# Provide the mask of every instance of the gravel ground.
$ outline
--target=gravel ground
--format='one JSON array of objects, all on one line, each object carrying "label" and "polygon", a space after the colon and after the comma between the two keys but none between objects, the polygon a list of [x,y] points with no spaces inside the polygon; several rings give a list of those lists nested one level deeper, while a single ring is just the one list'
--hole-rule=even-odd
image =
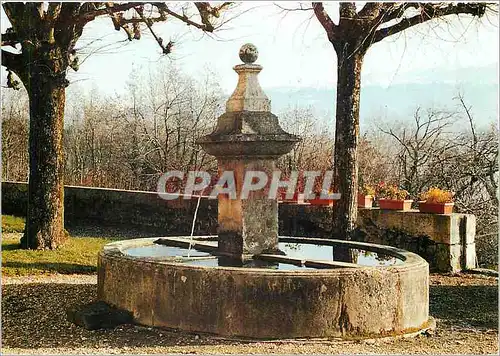
[{"label": "gravel ground", "polygon": [[331,340],[286,340],[267,342],[253,342],[223,339],[208,335],[191,334],[169,330],[126,325],[110,330],[87,331],[66,321],[65,312],[69,306],[92,301],[96,295],[96,276],[76,275],[52,275],[44,276],[9,277],[2,279],[2,354],[106,354],[123,353],[127,354],[176,353],[306,353],[349,354],[359,353],[372,354],[498,354],[498,278],[475,275],[431,275],[430,303],[431,315],[437,320],[437,328],[434,333],[406,339],[380,341],[342,342]]}]

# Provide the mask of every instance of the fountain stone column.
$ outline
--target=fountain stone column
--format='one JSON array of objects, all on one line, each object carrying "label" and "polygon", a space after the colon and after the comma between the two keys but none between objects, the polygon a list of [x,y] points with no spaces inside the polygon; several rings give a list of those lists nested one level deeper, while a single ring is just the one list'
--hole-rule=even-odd
[{"label": "fountain stone column", "polygon": [[[271,103],[259,85],[257,76],[263,67],[254,63],[258,56],[257,48],[251,44],[246,44],[241,47],[239,55],[244,64],[237,65],[233,68],[239,76],[237,87],[226,103],[226,112],[218,118],[217,126],[213,132],[197,141],[207,153],[217,157],[219,176],[228,171],[234,172],[236,198],[223,194],[218,194],[218,252],[223,255],[245,259],[259,253],[276,251],[278,247],[278,206],[276,198],[268,199],[268,190],[277,158],[289,152],[300,139],[296,136],[286,132],[280,127],[277,116],[271,113]],[[264,171],[268,177],[268,183],[265,188],[250,192],[247,199],[241,196],[246,171]]]}]

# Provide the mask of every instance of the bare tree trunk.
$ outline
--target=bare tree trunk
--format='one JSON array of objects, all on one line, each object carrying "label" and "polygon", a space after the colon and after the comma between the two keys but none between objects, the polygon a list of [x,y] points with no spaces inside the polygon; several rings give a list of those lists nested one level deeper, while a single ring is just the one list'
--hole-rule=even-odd
[{"label": "bare tree trunk", "polygon": [[334,212],[334,229],[337,237],[349,239],[355,228],[357,216],[358,165],[357,160],[357,149],[359,137],[359,113],[361,70],[363,57],[361,53],[350,54],[351,50],[345,50],[338,54],[339,59],[337,88],[336,123],[334,158],[334,186],[341,195],[341,199],[337,203]]},{"label": "bare tree trunk", "polygon": [[[14,73],[20,78],[28,92],[30,104],[30,134],[29,139],[30,163],[27,222],[21,243],[21,247],[41,249],[58,247],[66,239],[63,225],[63,121],[65,100],[66,70],[70,67],[76,71],[80,67],[75,47],[76,43],[81,36],[85,25],[102,16],[110,16],[116,29],[124,29],[130,40],[140,38],[139,22],[144,22],[156,39],[164,54],[170,54],[172,42],[164,44],[151,27],[156,22],[165,21],[165,13],[173,14],[177,19],[206,32],[212,32],[216,29],[210,21],[228,6],[228,2],[218,6],[201,3],[196,4],[201,22],[196,22],[169,9],[168,4],[150,3],[161,16],[154,16],[143,14],[143,6],[134,2],[126,2],[118,4],[99,2],[52,2],[48,4],[41,2],[2,2],[3,12],[9,21],[9,28],[2,34],[1,65],[6,67],[10,74]],[[5,49],[6,45],[22,50],[18,54]],[[134,22],[133,34],[129,25]],[[130,11],[135,12],[130,16],[124,14]],[[15,86],[10,79],[10,86]]]},{"label": "bare tree trunk", "polygon": [[66,78],[64,70],[58,74],[50,74],[43,70],[36,70],[31,71],[28,93],[30,102],[30,119],[29,152],[30,166],[28,196],[28,208],[25,231],[21,241],[21,247],[32,249],[54,249],[61,245],[67,238],[64,229],[64,217],[63,213],[64,205],[63,166],[64,159],[63,152],[63,128]]},{"label": "bare tree trunk", "polygon": [[[364,53],[355,49],[353,45],[346,44],[342,46],[336,46],[338,62],[337,96],[336,113],[336,123],[334,157],[334,186],[337,192],[341,194],[341,198],[337,202],[333,211],[333,238],[351,240],[356,229],[357,211],[358,171],[357,149],[359,137],[359,114],[361,71]],[[350,262],[354,259],[348,249],[336,248],[334,254],[336,260]]]}]

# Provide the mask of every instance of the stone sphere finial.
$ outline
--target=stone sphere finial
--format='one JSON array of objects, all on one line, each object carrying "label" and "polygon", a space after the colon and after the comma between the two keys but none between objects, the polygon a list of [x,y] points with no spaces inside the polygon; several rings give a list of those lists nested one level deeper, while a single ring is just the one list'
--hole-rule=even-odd
[{"label": "stone sphere finial", "polygon": [[247,43],[242,46],[239,51],[239,56],[242,61],[246,64],[250,64],[255,62],[257,60],[258,56],[258,51],[256,46],[250,43]]}]

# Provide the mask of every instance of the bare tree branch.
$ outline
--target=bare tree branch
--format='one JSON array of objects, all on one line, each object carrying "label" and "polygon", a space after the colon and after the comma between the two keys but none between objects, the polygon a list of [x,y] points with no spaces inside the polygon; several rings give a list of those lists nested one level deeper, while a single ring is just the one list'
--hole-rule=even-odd
[{"label": "bare tree branch", "polygon": [[191,26],[193,26],[199,29],[210,32],[213,30],[213,26],[211,24],[207,29],[207,26],[203,23],[201,24],[191,20],[185,15],[181,15],[173,11],[168,8],[167,4],[163,3],[154,3],[160,13],[167,14],[172,16],[182,21]]},{"label": "bare tree branch", "polygon": [[345,20],[350,21],[358,18],[358,15],[356,11],[356,7],[354,2],[340,2],[339,5],[340,23],[341,22]]},{"label": "bare tree branch", "polygon": [[23,3],[11,2],[4,2],[2,5],[6,15],[14,29],[18,24],[18,23],[22,18],[24,11],[24,5]]},{"label": "bare tree branch", "polygon": [[321,2],[313,2],[312,5],[314,12],[315,15],[318,20],[325,30],[330,41],[332,41],[334,37],[335,30],[337,26],[334,23],[324,8],[323,3]]},{"label": "bare tree branch", "polygon": [[[376,30],[372,43],[378,42],[387,37],[405,30],[411,27],[433,19],[454,14],[456,15],[463,14],[468,14],[479,17],[483,16],[486,10],[487,6],[485,3],[447,3],[444,7],[442,3],[418,3],[418,9],[420,13],[411,17],[401,19],[401,21],[394,25]],[[417,7],[416,3],[406,4],[406,8],[413,7]]]},{"label": "bare tree branch", "polygon": [[17,34],[12,28],[8,28],[6,32],[1,35],[1,46],[11,46],[15,48],[15,47],[20,41]]},{"label": "bare tree branch", "polygon": [[303,7],[305,6],[301,3],[299,3],[299,7],[293,8],[286,8],[280,5],[279,3],[275,2],[273,5],[284,11],[288,12],[297,11],[305,11],[314,10],[313,7]]},{"label": "bare tree branch", "polygon": [[1,52],[1,59],[2,65],[6,67],[8,70],[12,71],[18,75],[19,76],[23,75],[22,74],[22,66],[21,55],[6,51],[6,50],[2,49]]},{"label": "bare tree branch", "polygon": [[128,3],[119,4],[115,5],[114,3],[100,3],[104,5],[104,6],[91,11],[81,12],[74,18],[70,20],[75,21],[82,23],[86,23],[91,21],[95,19],[96,17],[108,14],[119,12],[123,12],[131,9],[145,4],[146,3],[140,2],[126,2]]},{"label": "bare tree branch", "polygon": [[471,107],[467,107],[466,103],[465,103],[463,95],[459,93],[456,98],[458,98],[459,101],[465,112],[468,119],[471,130],[473,141],[474,148],[476,148],[478,140],[475,130],[475,127],[471,113]]},{"label": "bare tree branch", "polygon": [[47,12],[45,17],[51,22],[58,18],[62,8],[62,4],[61,3],[51,2],[48,5],[48,7]]},{"label": "bare tree branch", "polygon": [[166,45],[163,44],[163,39],[156,34],[152,27],[152,21],[149,19],[145,18],[145,17],[143,13],[142,8],[138,8],[140,9],[136,9],[136,10],[139,15],[141,19],[147,26],[153,36],[162,50],[163,54],[169,54],[174,43],[170,42]]},{"label": "bare tree branch", "polygon": [[365,4],[361,10],[359,11],[358,16],[362,18],[372,18],[378,15],[378,12],[384,7],[385,3],[375,2],[370,2]]}]

